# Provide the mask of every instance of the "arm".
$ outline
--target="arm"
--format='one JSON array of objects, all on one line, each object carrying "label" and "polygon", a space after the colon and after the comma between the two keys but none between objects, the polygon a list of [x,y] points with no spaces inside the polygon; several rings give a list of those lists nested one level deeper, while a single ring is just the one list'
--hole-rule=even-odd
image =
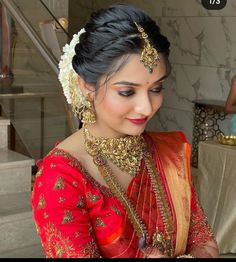
[{"label": "arm", "polygon": [[34,184],[34,190],[32,194],[32,201],[33,213],[37,230],[41,240],[47,258],[67,258],[100,257],[98,248],[92,232],[92,228],[86,206],[83,191],[84,184],[77,169],[62,161],[56,161],[54,156],[54,160],[46,159],[41,166]]},{"label": "arm", "polygon": [[219,257],[219,250],[216,242],[214,238],[213,233],[209,225],[206,217],[199,203],[195,189],[192,186],[191,212],[191,219],[189,233],[187,248],[187,249],[186,253],[190,253],[193,256],[197,258],[215,258]]},{"label": "arm", "polygon": [[236,113],[236,81],[232,82],[231,88],[225,105],[225,112],[230,113]]}]

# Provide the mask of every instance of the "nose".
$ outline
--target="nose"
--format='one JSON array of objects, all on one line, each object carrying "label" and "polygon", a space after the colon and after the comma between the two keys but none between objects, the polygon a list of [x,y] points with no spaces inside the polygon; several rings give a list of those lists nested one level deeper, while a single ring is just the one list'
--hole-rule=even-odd
[{"label": "nose", "polygon": [[146,95],[140,95],[137,99],[135,108],[135,112],[146,117],[150,116],[151,115],[153,110],[152,106],[152,102],[151,99],[148,94],[144,94]]}]

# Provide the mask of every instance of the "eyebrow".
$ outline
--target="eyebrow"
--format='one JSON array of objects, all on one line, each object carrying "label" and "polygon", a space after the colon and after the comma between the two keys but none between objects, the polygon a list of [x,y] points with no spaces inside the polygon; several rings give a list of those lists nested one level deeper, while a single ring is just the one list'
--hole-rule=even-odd
[{"label": "eyebrow", "polygon": [[[113,85],[120,85],[135,86],[141,86],[141,84],[137,83],[130,82],[128,81],[121,81],[113,83]],[[159,82],[166,78],[168,76],[166,75],[163,76],[159,79],[153,83],[151,84],[154,85]]]}]

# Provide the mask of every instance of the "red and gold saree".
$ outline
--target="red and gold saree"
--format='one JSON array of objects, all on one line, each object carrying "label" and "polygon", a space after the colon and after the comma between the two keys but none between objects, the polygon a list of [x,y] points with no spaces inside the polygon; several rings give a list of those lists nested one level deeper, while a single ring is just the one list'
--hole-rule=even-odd
[{"label": "red and gold saree", "polygon": [[[138,247],[138,238],[131,222],[127,215],[126,211],[117,197],[113,195],[109,188],[99,184],[93,178],[81,165],[79,161],[67,152],[55,147],[43,160],[39,167],[32,194],[32,200],[33,214],[38,232],[47,257],[72,257],[76,258],[83,257],[132,258],[144,256]],[[139,172],[131,181],[126,192],[141,219],[148,229],[149,244],[152,245],[152,236],[158,231],[165,236],[171,233],[170,245],[165,246],[173,249],[173,257],[189,252],[193,247],[213,239],[213,235],[202,210],[199,205],[195,191],[191,181],[190,168],[190,146],[181,132],[165,132],[161,133],[145,133],[144,135],[155,166],[158,171],[158,184],[160,196],[165,200],[157,203],[148,172],[144,161],[142,161]]]}]

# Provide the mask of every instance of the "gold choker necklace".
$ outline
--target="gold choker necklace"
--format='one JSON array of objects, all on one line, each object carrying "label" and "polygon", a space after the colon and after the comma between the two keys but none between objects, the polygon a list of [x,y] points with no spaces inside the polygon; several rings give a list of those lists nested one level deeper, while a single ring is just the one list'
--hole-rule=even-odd
[{"label": "gold choker necklace", "polygon": [[86,125],[83,127],[85,142],[85,149],[91,156],[102,155],[113,163],[123,171],[128,172],[132,176],[136,175],[140,167],[141,161],[143,157],[143,153],[145,145],[144,138],[141,136],[128,136],[120,138],[106,138],[100,137],[96,138],[90,133]]}]

